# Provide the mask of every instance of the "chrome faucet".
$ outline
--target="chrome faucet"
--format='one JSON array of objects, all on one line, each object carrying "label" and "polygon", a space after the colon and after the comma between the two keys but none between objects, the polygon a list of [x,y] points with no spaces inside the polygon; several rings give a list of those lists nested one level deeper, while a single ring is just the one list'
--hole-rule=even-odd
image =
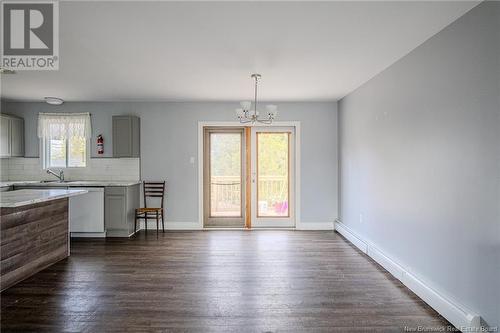
[{"label": "chrome faucet", "polygon": [[58,178],[60,182],[63,182],[64,180],[64,175],[63,170],[59,170],[59,174],[58,174],[50,169],[46,169],[47,173],[52,175]]}]

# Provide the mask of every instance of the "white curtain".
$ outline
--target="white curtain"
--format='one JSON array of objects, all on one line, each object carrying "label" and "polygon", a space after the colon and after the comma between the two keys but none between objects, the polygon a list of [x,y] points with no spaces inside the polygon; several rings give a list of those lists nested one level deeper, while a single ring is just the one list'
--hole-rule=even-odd
[{"label": "white curtain", "polygon": [[38,137],[42,139],[66,139],[69,137],[82,137],[86,139],[91,138],[91,126],[90,113],[39,113],[38,120]]}]

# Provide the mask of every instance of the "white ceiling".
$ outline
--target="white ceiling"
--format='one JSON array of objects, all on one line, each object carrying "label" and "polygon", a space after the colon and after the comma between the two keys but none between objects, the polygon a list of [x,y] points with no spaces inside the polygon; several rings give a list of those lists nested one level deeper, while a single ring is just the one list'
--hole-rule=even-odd
[{"label": "white ceiling", "polygon": [[17,100],[41,100],[45,96],[58,96],[67,101],[187,100],[192,101],[234,101],[252,98],[253,84],[249,76],[253,72],[260,72],[263,77],[259,94],[261,99],[279,101],[308,101],[337,100],[350,92],[393,63],[475,6],[479,2],[457,1],[430,2],[181,2],[60,2],[60,71],[20,71],[14,75],[2,75],[2,98]]}]

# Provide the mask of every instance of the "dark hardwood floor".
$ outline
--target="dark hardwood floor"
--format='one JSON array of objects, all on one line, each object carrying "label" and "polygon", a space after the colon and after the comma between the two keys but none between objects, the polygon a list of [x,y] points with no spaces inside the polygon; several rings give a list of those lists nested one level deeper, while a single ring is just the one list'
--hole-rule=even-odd
[{"label": "dark hardwood floor", "polygon": [[310,332],[403,332],[405,327],[442,327],[450,324],[372,260],[357,250],[336,232],[322,232],[264,230],[260,231],[226,231],[170,232],[156,236],[156,231],[141,232],[136,239],[72,240],[71,256],[1,293],[1,332],[273,332],[287,331]]}]

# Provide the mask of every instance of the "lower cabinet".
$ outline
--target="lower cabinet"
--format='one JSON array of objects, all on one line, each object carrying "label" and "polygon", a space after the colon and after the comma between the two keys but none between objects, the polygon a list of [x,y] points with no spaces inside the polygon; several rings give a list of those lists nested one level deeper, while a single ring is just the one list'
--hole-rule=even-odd
[{"label": "lower cabinet", "polygon": [[[140,184],[129,186],[108,186],[104,188],[104,224],[106,231],[106,237],[130,237],[134,232],[135,209],[140,207]],[[16,185],[14,189],[66,189],[69,187],[63,186],[44,186]],[[2,188],[3,191],[11,188]]]},{"label": "lower cabinet", "polygon": [[105,187],[105,205],[104,209],[105,213],[105,221],[106,237],[130,237],[134,232],[135,209],[139,207],[140,202],[140,184],[131,186],[109,187]]}]

